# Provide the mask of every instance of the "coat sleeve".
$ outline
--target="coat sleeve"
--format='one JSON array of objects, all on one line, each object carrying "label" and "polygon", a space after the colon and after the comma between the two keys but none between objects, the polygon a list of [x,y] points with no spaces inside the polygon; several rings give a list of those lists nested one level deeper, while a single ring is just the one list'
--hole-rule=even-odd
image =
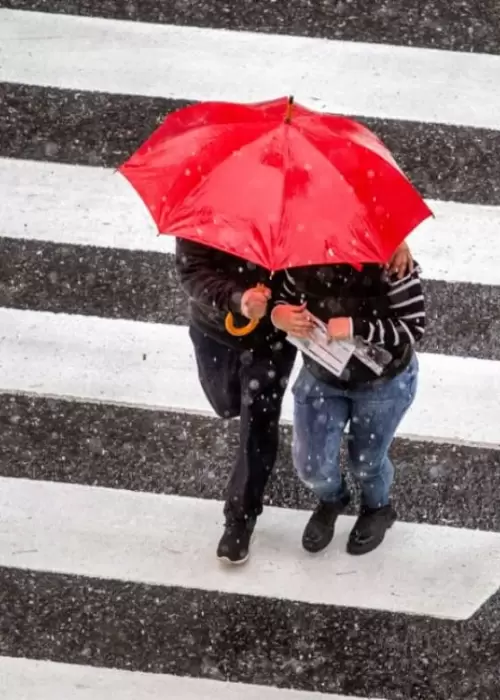
[{"label": "coat sleeve", "polygon": [[228,272],[221,263],[215,251],[208,247],[186,240],[176,239],[176,269],[182,288],[191,299],[207,306],[213,306],[223,311],[240,312],[242,295],[245,290],[236,283],[228,278]]},{"label": "coat sleeve", "polygon": [[420,270],[416,262],[414,271],[400,280],[394,274],[390,280],[390,287],[388,292],[390,308],[390,314],[388,318],[381,319],[367,318],[353,318],[353,324],[354,335],[359,336],[371,343],[383,345],[389,350],[407,342],[413,345],[422,339],[425,331],[426,322],[425,301],[420,276]]},{"label": "coat sleeve", "polygon": [[305,296],[298,292],[295,279],[288,270],[284,270],[279,279],[280,284],[277,293],[273,297],[273,306],[284,305],[300,305],[306,301]]}]

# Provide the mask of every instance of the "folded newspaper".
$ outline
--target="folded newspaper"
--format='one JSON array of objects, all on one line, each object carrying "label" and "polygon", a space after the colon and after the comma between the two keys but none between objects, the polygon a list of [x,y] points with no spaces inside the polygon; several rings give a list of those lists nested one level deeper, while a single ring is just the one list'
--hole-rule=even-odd
[{"label": "folded newspaper", "polygon": [[368,343],[362,339],[357,337],[352,340],[335,341],[329,338],[326,324],[312,315],[311,318],[315,326],[310,338],[304,339],[287,335],[287,340],[305,354],[313,359],[337,377],[341,377],[353,355],[373,371],[376,376],[380,376],[392,359],[392,355],[385,348]]}]

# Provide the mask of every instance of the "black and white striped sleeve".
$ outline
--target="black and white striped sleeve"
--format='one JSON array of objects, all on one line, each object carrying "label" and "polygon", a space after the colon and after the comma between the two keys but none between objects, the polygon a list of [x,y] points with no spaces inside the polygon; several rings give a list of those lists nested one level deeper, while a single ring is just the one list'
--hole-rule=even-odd
[{"label": "black and white striped sleeve", "polygon": [[283,270],[283,281],[274,301],[274,306],[281,305],[301,305],[305,300],[304,295],[301,295],[297,289],[295,280],[288,270]]},{"label": "black and white striped sleeve", "polygon": [[400,280],[395,276],[391,277],[388,295],[390,302],[390,317],[378,319],[357,318],[353,319],[353,331],[355,336],[360,336],[365,340],[371,343],[383,345],[388,349],[395,348],[402,344],[409,343],[413,345],[421,339],[425,331],[426,319],[424,296],[418,266],[415,266],[414,271]]}]

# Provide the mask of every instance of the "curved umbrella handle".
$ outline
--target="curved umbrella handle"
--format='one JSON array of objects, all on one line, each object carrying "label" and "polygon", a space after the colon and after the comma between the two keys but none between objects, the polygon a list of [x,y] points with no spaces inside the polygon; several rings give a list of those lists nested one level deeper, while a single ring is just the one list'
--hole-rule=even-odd
[{"label": "curved umbrella handle", "polygon": [[238,337],[246,336],[252,332],[258,326],[259,320],[251,320],[244,326],[238,327],[234,325],[234,319],[233,315],[230,311],[226,316],[225,321],[225,328],[227,332],[233,336]]},{"label": "curved umbrella handle", "polygon": [[[226,315],[225,322],[225,328],[228,333],[236,337],[242,337],[247,335],[251,333],[258,326],[259,322],[258,320],[250,320],[245,326],[239,327],[235,326],[234,321],[234,315],[230,312]],[[256,286],[257,289],[265,289],[265,285],[259,282]]]}]

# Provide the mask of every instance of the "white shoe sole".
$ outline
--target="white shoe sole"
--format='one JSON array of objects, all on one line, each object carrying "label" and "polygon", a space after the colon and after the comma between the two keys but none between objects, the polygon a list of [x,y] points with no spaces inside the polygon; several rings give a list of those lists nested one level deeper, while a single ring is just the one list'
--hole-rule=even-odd
[{"label": "white shoe sole", "polygon": [[218,560],[222,563],[226,565],[233,566],[239,566],[245,564],[248,560],[250,556],[250,549],[254,538],[255,532],[253,532],[249,542],[249,548],[246,557],[238,561],[234,561],[230,559],[226,556],[217,556]]},{"label": "white shoe sole", "polygon": [[225,564],[232,566],[239,566],[244,564],[248,561],[250,554],[248,553],[246,557],[240,560],[236,561],[230,560],[228,557],[224,556],[219,556],[217,557],[219,561]]}]

